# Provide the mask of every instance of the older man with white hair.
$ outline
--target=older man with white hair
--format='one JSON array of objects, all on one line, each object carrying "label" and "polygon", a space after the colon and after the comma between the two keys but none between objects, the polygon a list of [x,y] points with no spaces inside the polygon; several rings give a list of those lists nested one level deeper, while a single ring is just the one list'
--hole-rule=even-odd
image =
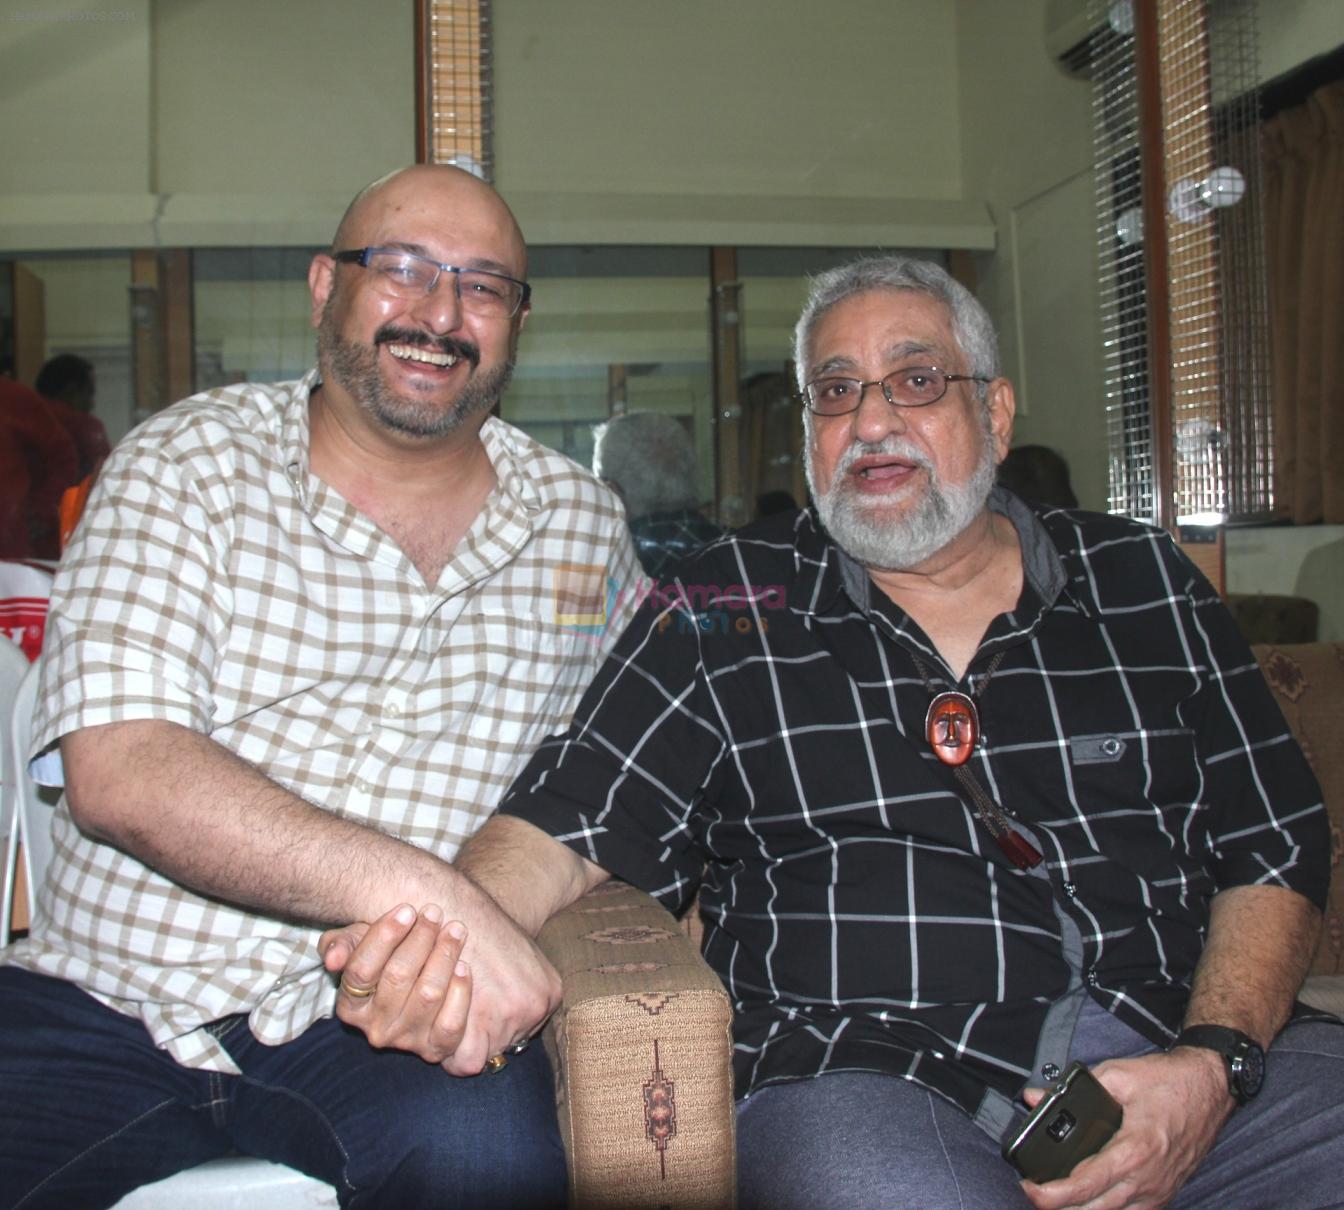
[{"label": "older man with white hair", "polygon": [[593,472],[617,492],[623,501],[636,551],[645,572],[655,579],[724,532],[699,512],[698,462],[692,436],[676,416],[653,412],[628,412],[594,428]]},{"label": "older man with white hair", "polygon": [[[584,697],[569,731],[545,744],[459,860],[527,930],[610,873],[649,889],[677,908],[699,890],[707,954],[733,998],[742,1202],[763,1207],[971,1206],[1262,1207],[1338,1205],[1344,1030],[1295,1006],[1327,884],[1328,836],[1319,789],[1225,608],[1164,532],[1120,518],[1029,506],[992,483],[1013,431],[1014,389],[998,372],[993,326],[980,305],[936,264],[885,256],[849,264],[817,279],[796,335],[814,510],[772,519],[733,534],[683,567],[676,593],[651,596]],[[1024,1114],[1075,1060],[1088,1065],[1124,1115],[1117,1134],[1058,1179],[1023,1182],[999,1154]],[[382,922],[363,939],[359,960],[374,963],[395,951]],[[1083,1119],[1049,1118],[1062,1134],[1093,1127]]]}]

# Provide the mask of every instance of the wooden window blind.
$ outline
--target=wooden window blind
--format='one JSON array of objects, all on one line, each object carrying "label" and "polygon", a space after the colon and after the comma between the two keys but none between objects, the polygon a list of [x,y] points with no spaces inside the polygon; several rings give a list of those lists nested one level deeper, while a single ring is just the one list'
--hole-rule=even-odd
[{"label": "wooden window blind", "polygon": [[424,163],[453,164],[472,171],[487,181],[493,180],[492,116],[491,0],[416,0],[417,161]]}]

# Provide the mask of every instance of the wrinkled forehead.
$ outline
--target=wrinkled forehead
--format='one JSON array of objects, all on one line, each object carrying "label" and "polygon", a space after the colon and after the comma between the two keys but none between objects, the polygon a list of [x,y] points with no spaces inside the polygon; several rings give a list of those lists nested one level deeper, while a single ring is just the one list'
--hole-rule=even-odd
[{"label": "wrinkled forehead", "polygon": [[806,372],[808,376],[866,370],[877,373],[877,366],[892,368],[915,361],[954,370],[963,358],[954,330],[950,310],[939,300],[916,290],[884,289],[851,294],[818,314],[808,336]]}]

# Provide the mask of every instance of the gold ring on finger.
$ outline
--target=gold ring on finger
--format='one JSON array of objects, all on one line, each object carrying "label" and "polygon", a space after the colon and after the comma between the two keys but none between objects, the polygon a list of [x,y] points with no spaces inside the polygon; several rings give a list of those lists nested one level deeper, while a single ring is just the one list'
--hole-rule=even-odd
[{"label": "gold ring on finger", "polygon": [[508,1060],[502,1052],[489,1058],[485,1065],[487,1071],[491,1074],[495,1074],[504,1069],[507,1064]]},{"label": "gold ring on finger", "polygon": [[367,986],[356,984],[342,976],[339,989],[352,999],[359,1000],[371,997],[376,991],[377,983]]}]

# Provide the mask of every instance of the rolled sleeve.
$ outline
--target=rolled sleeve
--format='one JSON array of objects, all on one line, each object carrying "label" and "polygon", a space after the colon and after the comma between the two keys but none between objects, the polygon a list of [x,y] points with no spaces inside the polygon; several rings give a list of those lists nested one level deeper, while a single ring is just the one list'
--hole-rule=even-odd
[{"label": "rolled sleeve", "polygon": [[1219,889],[1242,885],[1273,885],[1296,891],[1323,908],[1328,893],[1331,850],[1328,819],[1319,785],[1301,749],[1291,733],[1250,650],[1237,629],[1233,618],[1201,580],[1194,585],[1196,627],[1192,630],[1203,638],[1208,673],[1198,737],[1205,780],[1203,800],[1209,807],[1209,869]]},{"label": "rolled sleeve", "polygon": [[160,719],[208,733],[212,720],[212,676],[229,609],[227,580],[208,534],[218,531],[220,517],[208,504],[208,486],[186,483],[171,460],[142,458],[138,462],[116,457],[99,478],[85,518],[66,553],[54,581],[44,649],[42,683],[34,735],[34,752],[47,750],[66,734],[87,727],[129,720]]}]

